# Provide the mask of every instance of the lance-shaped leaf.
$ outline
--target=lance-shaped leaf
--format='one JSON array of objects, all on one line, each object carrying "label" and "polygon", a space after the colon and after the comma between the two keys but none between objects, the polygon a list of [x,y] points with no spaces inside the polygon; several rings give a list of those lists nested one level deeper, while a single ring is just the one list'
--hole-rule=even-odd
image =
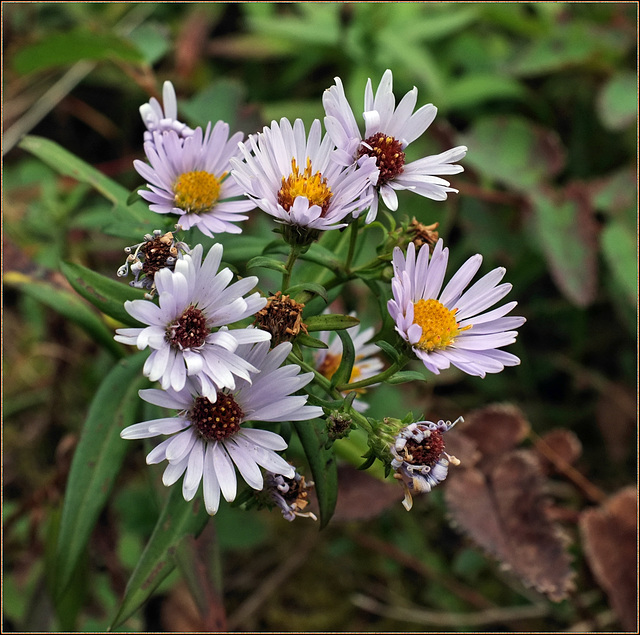
[{"label": "lance-shaped leaf", "polygon": [[296,339],[296,343],[307,347],[319,349],[328,349],[328,345],[323,341],[300,332]]},{"label": "lance-shaped leaf", "polygon": [[143,299],[143,292],[120,282],[110,279],[79,264],[62,262],[60,266],[62,272],[75,290],[102,312],[128,326],[137,327],[141,324],[124,310],[124,302],[128,300]]},{"label": "lance-shaped leaf", "polygon": [[353,327],[360,323],[358,319],[352,316],[336,314],[321,314],[323,315],[312,316],[305,318],[305,322],[308,331],[336,331]]},{"label": "lance-shaped leaf", "polygon": [[355,347],[349,333],[345,330],[336,331],[342,343],[342,354],[339,366],[331,378],[331,386],[340,386],[350,382],[355,360]]},{"label": "lance-shaped leaf", "polygon": [[56,587],[62,595],[83,552],[100,513],[108,497],[123,460],[129,444],[120,438],[120,430],[135,422],[140,402],[138,390],[146,380],[142,377],[141,372],[147,353],[140,353],[120,362],[111,370],[102,383],[91,404],[81,437],[73,459],[66,489],[57,549]]},{"label": "lance-shaped leaf", "polygon": [[417,371],[401,371],[396,373],[391,377],[385,380],[385,383],[393,385],[401,384],[413,381],[425,381],[425,376],[421,373]]},{"label": "lance-shaped leaf", "polygon": [[326,425],[321,419],[311,421],[292,422],[301,442],[311,469],[320,511],[320,528],[325,527],[332,516],[336,505],[338,485],[337,464],[333,450],[326,448],[328,437]]},{"label": "lance-shaped leaf", "polygon": [[315,295],[321,297],[327,304],[329,301],[326,289],[320,284],[309,282],[305,282],[291,286],[283,292],[289,295],[298,301],[305,302]]},{"label": "lance-shaped leaf", "polygon": [[249,261],[246,266],[247,269],[256,268],[264,268],[274,270],[278,272],[283,274],[287,272],[285,265],[280,261],[275,259],[264,256],[256,256]]},{"label": "lance-shaped leaf", "polygon": [[194,502],[186,502],[183,497],[181,487],[175,485],[171,490],[152,534],[129,580],[117,614],[111,625],[111,630],[121,624],[144,604],[161,582],[172,572],[176,565],[175,554],[178,547],[187,536],[198,537],[209,518],[201,498],[197,496]]},{"label": "lance-shaped leaf", "polygon": [[23,292],[56,311],[73,323],[79,326],[96,342],[105,348],[118,359],[123,356],[122,348],[113,340],[113,334],[96,313],[76,296],[71,292],[56,286],[49,282],[38,280],[19,272],[7,272],[3,279],[4,283],[14,286]]}]

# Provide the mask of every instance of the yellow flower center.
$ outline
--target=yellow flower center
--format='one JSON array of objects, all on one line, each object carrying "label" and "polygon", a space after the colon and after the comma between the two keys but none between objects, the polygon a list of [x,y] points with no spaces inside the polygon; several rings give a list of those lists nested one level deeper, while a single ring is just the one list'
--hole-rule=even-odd
[{"label": "yellow flower center", "polygon": [[183,210],[187,213],[202,213],[211,210],[219,198],[221,186],[221,180],[226,176],[226,172],[219,180],[215,175],[205,171],[191,171],[180,175],[173,186],[175,206]]},{"label": "yellow flower center", "polygon": [[320,172],[313,173],[311,161],[308,157],[305,169],[301,175],[295,159],[292,159],[292,172],[286,179],[282,176],[282,186],[278,194],[278,203],[289,213],[297,196],[302,196],[308,199],[310,205],[319,205],[322,209],[321,216],[325,216],[329,206],[332,195],[331,190],[327,183],[327,179],[323,177]]},{"label": "yellow flower center", "polygon": [[459,333],[470,328],[471,324],[460,329],[455,316],[457,309],[449,310],[441,303],[434,299],[422,299],[414,304],[414,324],[421,325],[422,333],[420,340],[414,346],[425,351],[432,351],[436,349],[443,349],[452,344]]}]

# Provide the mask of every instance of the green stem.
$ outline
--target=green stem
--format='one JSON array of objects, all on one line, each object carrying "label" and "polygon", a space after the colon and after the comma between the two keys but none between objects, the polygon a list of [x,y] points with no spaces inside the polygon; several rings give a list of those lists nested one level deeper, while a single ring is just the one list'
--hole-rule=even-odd
[{"label": "green stem", "polygon": [[367,387],[382,382],[403,368],[409,360],[402,356],[397,362],[395,362],[388,368],[384,371],[372,377],[355,382],[341,385],[336,387],[340,391],[348,391]]},{"label": "green stem", "polygon": [[282,285],[282,289],[283,293],[290,285],[290,282],[292,271],[294,264],[298,257],[300,253],[298,246],[292,244],[291,248],[286,265],[285,264],[286,271],[283,275]]}]

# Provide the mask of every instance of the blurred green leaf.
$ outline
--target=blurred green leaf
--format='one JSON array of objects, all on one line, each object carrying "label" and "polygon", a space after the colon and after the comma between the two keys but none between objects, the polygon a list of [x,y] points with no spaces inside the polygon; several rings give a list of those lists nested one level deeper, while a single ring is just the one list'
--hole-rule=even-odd
[{"label": "blurred green leaf", "polygon": [[147,64],[152,65],[159,61],[171,49],[171,43],[169,31],[163,24],[155,22],[146,22],[138,27],[130,34],[127,37],[141,54]]},{"label": "blurred green leaf", "polygon": [[336,331],[342,329],[346,329],[355,326],[360,323],[358,319],[352,316],[336,314],[323,314],[321,315],[311,316],[305,319],[305,323],[308,331]]},{"label": "blurred green leaf", "polygon": [[188,502],[184,500],[181,487],[175,486],[170,489],[168,497],[152,534],[129,580],[117,614],[111,623],[111,630],[121,624],[144,604],[161,582],[169,575],[176,565],[173,555],[181,542],[188,536],[198,537],[209,519],[201,497],[196,496],[195,502]]},{"label": "blurred green leaf", "polygon": [[617,221],[611,221],[605,228],[601,235],[602,252],[611,270],[623,289],[631,304],[636,305],[638,297],[638,283],[637,234],[622,223]]},{"label": "blurred green leaf", "polygon": [[[419,3],[401,3],[405,7],[411,7],[420,11],[407,15],[407,20],[403,21],[402,40],[431,41],[449,36],[463,29],[478,18],[478,7],[451,4],[440,14],[434,13],[434,5],[423,5]],[[396,12],[399,7],[394,6],[391,11]]]},{"label": "blurred green leaf", "polygon": [[180,101],[180,111],[185,114],[190,124],[205,128],[209,122],[215,123],[220,120],[228,123],[230,127],[230,135],[235,133],[235,121],[245,94],[245,88],[239,81],[231,79],[220,79],[210,85],[187,101]]},{"label": "blurred green leaf", "polygon": [[536,125],[524,118],[512,116],[513,117],[489,117],[478,120],[464,138],[464,142],[470,149],[464,161],[485,176],[494,179],[519,190],[528,191],[557,173],[564,166],[564,152],[557,134],[551,130]]},{"label": "blurred green leaf", "polygon": [[22,48],[13,56],[13,67],[16,72],[23,75],[36,71],[40,71],[56,67],[69,65],[82,60],[107,61],[120,61],[133,64],[139,64],[144,62],[144,57],[135,45],[119,37],[113,32],[103,33],[91,32],[85,27],[63,33],[51,33],[38,42]]},{"label": "blurred green leaf", "polygon": [[469,108],[488,101],[495,101],[509,99],[523,99],[526,94],[524,87],[515,79],[490,73],[484,74],[477,73],[464,76],[449,83],[443,96],[442,107],[451,108]]},{"label": "blurred green leaf", "polygon": [[328,437],[325,421],[320,420],[298,421],[293,423],[301,442],[312,473],[320,511],[320,528],[324,528],[328,523],[334,512],[337,499],[338,481],[337,465],[333,451],[326,448]]},{"label": "blurred green leaf", "polygon": [[353,342],[347,330],[340,330],[336,332],[342,343],[342,354],[339,366],[331,377],[331,384],[333,387],[349,383],[352,375],[353,367],[355,360],[355,350]]},{"label": "blurred green leaf", "polygon": [[5,284],[13,286],[59,313],[71,322],[81,327],[94,341],[102,346],[117,358],[123,357],[123,351],[120,345],[114,341],[112,332],[104,323],[96,313],[92,310],[74,294],[66,290],[55,286],[51,283],[38,280],[20,272],[9,271],[2,277]]},{"label": "blurred green leaf", "polygon": [[534,233],[531,237],[545,256],[552,276],[557,286],[569,300],[578,306],[584,307],[591,303],[595,297],[597,286],[597,229],[592,210],[575,200],[559,195],[548,195],[537,192],[534,196]]},{"label": "blurred green leaf", "polygon": [[615,131],[624,129],[637,122],[638,104],[638,79],[636,74],[628,72],[618,72],[601,88],[596,101],[597,109],[600,119],[605,127]]},{"label": "blurred green leaf", "polygon": [[144,291],[136,289],[123,282],[112,280],[79,264],[63,262],[59,264],[62,272],[75,290],[83,297],[105,314],[128,326],[137,327],[141,325],[124,309],[124,302],[128,300],[143,299]]},{"label": "blurred green leaf", "polygon": [[73,458],[65,495],[57,549],[56,588],[61,598],[67,586],[89,539],[99,515],[107,499],[129,446],[128,442],[120,439],[120,431],[129,425],[135,423],[139,404],[138,390],[147,380],[141,376],[142,367],[148,355],[143,351],[125,360],[121,360],[106,376],[91,404],[78,446]]}]

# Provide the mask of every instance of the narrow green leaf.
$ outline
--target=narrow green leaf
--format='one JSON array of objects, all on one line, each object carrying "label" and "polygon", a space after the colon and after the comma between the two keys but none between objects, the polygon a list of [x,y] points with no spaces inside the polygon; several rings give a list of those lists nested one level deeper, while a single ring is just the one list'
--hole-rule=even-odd
[{"label": "narrow green leaf", "polygon": [[401,371],[384,381],[388,384],[395,385],[406,383],[412,381],[425,381],[425,376],[421,373],[417,371]]},{"label": "narrow green leaf", "polygon": [[55,67],[69,65],[82,60],[118,60],[135,64],[141,63],[145,60],[135,45],[121,38],[112,32],[100,33],[92,32],[84,27],[73,31],[49,34],[38,42],[22,48],[13,56],[13,67],[20,75]]},{"label": "narrow green leaf", "polygon": [[131,287],[125,283],[112,280],[79,264],[62,262],[60,266],[62,272],[75,290],[102,312],[128,326],[140,326],[139,322],[129,315],[124,308],[124,302],[128,300],[143,299],[143,291]]},{"label": "narrow green leaf", "polygon": [[285,293],[297,300],[300,294],[308,295],[307,293],[321,297],[328,304],[328,296],[325,287],[317,283],[309,282],[305,282],[303,283],[297,284],[285,290]]},{"label": "narrow green leaf", "polygon": [[81,327],[94,341],[102,346],[117,358],[121,358],[123,354],[123,349],[118,343],[114,341],[112,332],[95,312],[73,293],[55,286],[51,283],[35,279],[22,273],[11,271],[5,274],[3,278],[4,283],[18,288],[23,292],[56,311],[73,323]]},{"label": "narrow green leaf", "polygon": [[305,322],[308,331],[336,331],[353,327],[359,324],[359,320],[353,316],[337,314],[323,314],[305,318]]},{"label": "narrow green leaf", "polygon": [[286,268],[284,264],[280,261],[275,259],[263,256],[256,256],[249,261],[246,266],[247,269],[256,268],[260,267],[263,268],[274,270],[280,273],[286,273]]},{"label": "narrow green leaf", "polygon": [[189,536],[197,537],[203,529],[209,517],[204,506],[201,496],[196,496],[195,502],[186,502],[183,497],[181,487],[174,485],[171,489],[169,495],[152,534],[129,580],[117,614],[111,625],[111,630],[121,624],[143,605],[162,581],[172,572],[176,565],[174,555],[182,540]]},{"label": "narrow green leaf", "polygon": [[602,252],[613,273],[631,304],[635,307],[637,300],[638,261],[637,256],[637,242],[634,230],[627,227],[621,222],[613,221],[606,226],[601,236]]},{"label": "narrow green leaf", "polygon": [[300,333],[296,338],[296,342],[301,345],[312,348],[321,349],[327,349],[328,345],[324,342],[316,338],[310,336],[304,333]]},{"label": "narrow green leaf", "polygon": [[147,381],[140,375],[147,354],[143,352],[121,361],[109,372],[92,401],[79,443],[73,458],[65,495],[57,550],[56,587],[61,597],[85,548],[100,513],[108,497],[129,445],[118,436],[123,428],[134,423],[139,405],[138,389]]},{"label": "narrow green leaf", "polygon": [[390,358],[394,362],[398,362],[400,358],[399,353],[396,348],[389,343],[383,340],[379,340],[381,341],[374,342],[377,346],[383,350]]},{"label": "narrow green leaf", "polygon": [[337,497],[338,480],[336,459],[332,449],[327,449],[328,436],[325,423],[321,419],[311,421],[298,421],[293,423],[301,442],[311,469],[320,511],[320,528],[324,528],[334,513]]},{"label": "narrow green leaf", "polygon": [[349,334],[346,330],[335,331],[342,341],[342,353],[340,365],[331,378],[331,386],[338,386],[349,382],[350,380],[355,360],[355,348],[352,340]]}]

